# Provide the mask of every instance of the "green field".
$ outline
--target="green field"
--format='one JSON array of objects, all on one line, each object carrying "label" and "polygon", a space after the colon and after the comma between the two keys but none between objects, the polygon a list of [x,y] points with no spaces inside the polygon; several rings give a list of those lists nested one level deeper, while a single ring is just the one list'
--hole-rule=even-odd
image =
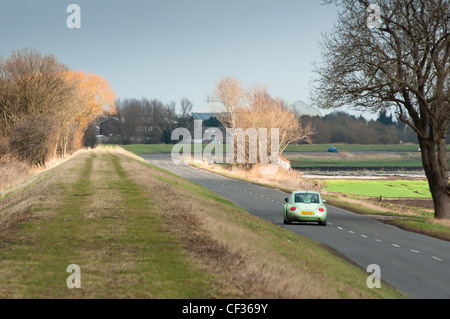
[{"label": "green field", "polygon": [[129,145],[121,145],[121,147],[128,151],[129,151],[138,155],[145,154],[170,153],[174,145],[170,144],[133,144]]},{"label": "green field", "polygon": [[431,194],[429,190],[428,182],[423,180],[327,180],[323,182],[326,184],[325,189],[329,192],[341,193],[355,195],[377,197],[381,196],[385,198],[398,198],[402,197],[413,198],[431,198]]},{"label": "green field", "polygon": [[291,161],[291,166],[294,167],[304,168],[315,167],[356,167],[381,167],[379,168],[387,167],[391,168],[396,167],[400,169],[403,167],[416,167],[420,169],[422,168],[421,152],[392,151],[382,152],[375,151],[377,152],[358,151],[353,153],[349,152],[329,153],[313,153],[296,152],[283,154],[285,157]]}]

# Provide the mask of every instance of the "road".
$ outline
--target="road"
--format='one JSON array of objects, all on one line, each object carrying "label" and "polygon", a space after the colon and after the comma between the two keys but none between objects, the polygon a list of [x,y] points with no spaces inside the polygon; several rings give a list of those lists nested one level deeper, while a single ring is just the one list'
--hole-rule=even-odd
[{"label": "road", "polygon": [[141,155],[148,163],[165,169],[186,179],[201,185],[215,192],[228,199],[252,214],[265,219],[287,229],[334,248],[365,269],[372,264],[378,265],[381,270],[381,279],[402,291],[411,298],[450,299],[450,246],[449,242],[402,230],[367,217],[327,205],[328,211],[328,225],[324,227],[313,224],[302,224],[284,225],[282,211],[284,200],[289,195],[279,190],[258,186],[250,183],[227,178],[222,176],[201,170],[185,164],[176,165],[167,154],[146,154]]}]

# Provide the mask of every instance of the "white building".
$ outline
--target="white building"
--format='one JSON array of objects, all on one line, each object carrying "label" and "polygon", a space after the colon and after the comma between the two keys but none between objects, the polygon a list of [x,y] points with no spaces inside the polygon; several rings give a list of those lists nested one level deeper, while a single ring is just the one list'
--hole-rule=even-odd
[{"label": "white building", "polygon": [[291,162],[285,158],[283,156],[279,155],[279,159],[278,163],[280,167],[284,168],[286,170],[290,170],[291,168]]}]

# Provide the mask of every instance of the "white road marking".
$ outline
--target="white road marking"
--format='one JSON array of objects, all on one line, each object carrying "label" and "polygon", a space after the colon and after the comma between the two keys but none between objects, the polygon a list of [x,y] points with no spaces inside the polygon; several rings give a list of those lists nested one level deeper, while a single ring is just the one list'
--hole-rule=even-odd
[{"label": "white road marking", "polygon": [[337,228],[341,230],[344,228],[338,226]]},{"label": "white road marking", "polygon": [[392,244],[392,246],[399,248],[400,248],[400,246],[396,244]]},{"label": "white road marking", "polygon": [[367,236],[362,234],[361,233],[361,237],[366,238],[367,238]]},{"label": "white road marking", "polygon": [[379,239],[375,239],[375,241],[380,242],[381,242],[383,241]]},{"label": "white road marking", "polygon": [[415,253],[419,253],[421,252],[416,250],[410,249],[410,251]]},{"label": "white road marking", "polygon": [[437,257],[433,256],[431,257],[434,259],[440,261],[441,261],[443,260]]}]

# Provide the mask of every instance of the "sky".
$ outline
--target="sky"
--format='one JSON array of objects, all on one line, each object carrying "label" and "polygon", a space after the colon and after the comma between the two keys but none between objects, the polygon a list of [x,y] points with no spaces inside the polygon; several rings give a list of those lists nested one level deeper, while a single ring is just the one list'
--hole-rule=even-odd
[{"label": "sky", "polygon": [[[201,108],[208,96],[212,94],[216,84],[223,76],[231,76],[238,79],[246,86],[265,84],[272,95],[287,100],[301,100],[310,104],[310,82],[314,75],[312,62],[320,62],[321,53],[318,45],[323,33],[331,30],[339,10],[333,5],[322,5],[322,0],[109,0],[0,0],[0,55],[6,58],[13,49],[32,48],[43,54],[52,54],[70,69],[96,73],[107,80],[119,98],[139,98],[158,99],[165,103],[173,100],[179,102],[183,96],[194,102],[194,110]],[[81,8],[80,28],[67,28],[67,19],[72,13],[66,11],[69,4],[76,4]]]}]

